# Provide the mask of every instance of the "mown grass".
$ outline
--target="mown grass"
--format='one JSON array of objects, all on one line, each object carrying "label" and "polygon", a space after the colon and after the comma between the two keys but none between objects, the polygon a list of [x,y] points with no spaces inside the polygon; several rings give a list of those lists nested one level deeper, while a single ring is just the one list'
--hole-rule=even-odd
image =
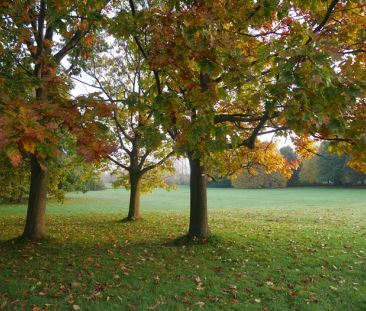
[{"label": "mown grass", "polygon": [[0,310],[74,310],[219,310],[366,310],[366,190],[322,189],[248,190],[214,189],[209,190],[211,240],[186,244],[180,237],[186,233],[188,220],[188,189],[168,193],[160,191],[143,199],[143,220],[133,223],[120,222],[126,211],[127,192],[110,190],[70,195],[63,206],[51,202],[47,217],[49,238],[42,243],[28,244],[14,244],[8,241],[21,233],[24,220],[25,206],[0,206]]}]

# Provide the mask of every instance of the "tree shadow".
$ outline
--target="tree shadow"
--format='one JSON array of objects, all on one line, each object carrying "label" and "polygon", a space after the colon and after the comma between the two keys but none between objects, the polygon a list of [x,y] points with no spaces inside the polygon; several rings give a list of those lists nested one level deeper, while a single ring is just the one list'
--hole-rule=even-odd
[{"label": "tree shadow", "polygon": [[37,246],[39,246],[47,244],[57,244],[58,240],[58,239],[50,235],[47,235],[42,238],[34,240],[27,239],[22,236],[15,237],[8,240],[0,240],[0,246],[4,248],[5,249],[11,249],[15,247]]},{"label": "tree shadow", "polygon": [[165,243],[168,246],[179,246],[177,247],[185,246],[206,245],[210,245],[221,244],[227,242],[224,238],[218,235],[211,235],[207,238],[203,238],[191,237],[187,234],[186,235],[180,236]]},{"label": "tree shadow", "polygon": [[119,219],[115,222],[120,223],[131,223],[140,222],[144,220],[144,219],[140,217],[140,218],[135,219],[131,219],[127,217],[126,217],[122,219]]}]

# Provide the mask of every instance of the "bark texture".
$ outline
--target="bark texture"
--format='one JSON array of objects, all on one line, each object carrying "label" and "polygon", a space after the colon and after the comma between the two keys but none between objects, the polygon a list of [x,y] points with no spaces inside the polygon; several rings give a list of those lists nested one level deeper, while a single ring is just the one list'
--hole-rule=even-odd
[{"label": "bark texture", "polygon": [[190,169],[190,221],[188,235],[191,238],[205,238],[209,237],[210,233],[208,224],[207,205],[207,180],[206,169],[205,165],[201,164],[199,159],[194,159],[190,153],[189,157]]},{"label": "bark texture", "polygon": [[31,164],[31,181],[29,197],[27,213],[26,221],[22,239],[27,240],[38,240],[43,238],[45,233],[45,216],[47,195],[48,181],[48,172],[42,169],[38,161],[35,157],[32,157]]},{"label": "bark texture", "polygon": [[136,220],[140,218],[140,203],[141,183],[141,178],[138,174],[130,173],[130,185],[131,187],[130,192],[129,211],[127,219],[130,220]]}]

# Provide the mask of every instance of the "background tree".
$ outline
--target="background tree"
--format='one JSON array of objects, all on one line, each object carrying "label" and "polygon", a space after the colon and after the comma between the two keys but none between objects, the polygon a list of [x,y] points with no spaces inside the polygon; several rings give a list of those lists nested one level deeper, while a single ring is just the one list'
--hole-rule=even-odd
[{"label": "background tree", "polygon": [[[297,155],[293,149],[289,146],[286,146],[279,149],[280,153],[290,162],[299,162],[299,159]],[[287,186],[294,186],[298,184],[299,180],[299,174],[300,170],[299,167],[296,167],[292,169],[292,173],[290,178],[287,182]]]},{"label": "background tree", "polygon": [[273,172],[267,175],[263,167],[259,166],[259,167],[252,168],[256,171],[250,170],[252,171],[245,170],[242,174],[232,181],[233,188],[251,189],[268,188],[284,188],[287,184],[287,180],[285,176],[278,172]]},{"label": "background tree", "polygon": [[232,183],[230,179],[228,178],[221,178],[223,179],[215,180],[217,179],[212,179],[208,181],[207,187],[212,188],[230,188],[232,187]]},{"label": "background tree", "polygon": [[299,180],[300,184],[307,185],[314,185],[319,184],[318,173],[317,157],[315,154],[313,157],[305,159],[302,163],[300,167],[299,176]]},{"label": "background tree", "polygon": [[320,145],[319,152],[319,156],[317,157],[318,179],[319,182],[325,184],[329,184],[338,186],[357,185],[357,184],[362,185],[366,180],[366,176],[363,172],[358,172],[351,168],[348,164],[352,156],[348,154],[337,155],[328,151],[329,147],[329,143],[324,142]]},{"label": "background tree", "polygon": [[26,199],[28,194],[29,189],[30,177],[29,162],[24,161],[16,168],[13,167],[9,160],[7,156],[4,152],[0,151],[0,202],[4,202],[19,203]]},{"label": "background tree", "polygon": [[[0,55],[2,72],[0,79],[0,147],[4,149],[13,165],[18,167],[22,157],[29,157],[31,164],[31,176],[27,215],[23,238],[32,240],[42,238],[44,234],[45,214],[48,183],[48,164],[57,153],[58,143],[64,132],[69,130],[80,137],[78,142],[91,149],[90,154],[97,156],[107,152],[107,148],[95,135],[98,128],[91,122],[86,122],[87,117],[98,112],[105,116],[106,111],[96,109],[100,101],[90,98],[74,102],[66,95],[70,87],[67,77],[69,70],[64,70],[61,63],[68,55],[71,65],[81,56],[86,57],[94,40],[93,31],[103,19],[102,11],[107,1],[94,0],[86,2],[33,0],[34,1],[17,0],[2,2],[0,8],[1,19],[0,24]],[[79,128],[83,123],[83,131]],[[20,82],[25,82],[23,86]]]},{"label": "background tree", "polygon": [[107,157],[113,163],[112,168],[117,180],[112,184],[116,187],[123,187],[130,190],[129,210],[127,220],[135,220],[140,218],[140,193],[150,192],[158,187],[166,188],[170,185],[165,182],[165,174],[173,172],[172,152],[172,143],[169,138],[155,122],[152,110],[152,103],[156,93],[153,75],[143,62],[141,54],[138,50],[134,49],[130,42],[124,42],[116,40],[110,46],[107,52],[93,58],[86,67],[86,71],[93,80],[93,87],[98,89],[105,96],[112,108],[113,114],[107,125],[110,130],[110,136],[118,143],[118,148]]},{"label": "background tree", "polygon": [[[48,188],[48,196],[55,198],[62,203],[66,192],[75,191],[80,191],[85,192],[91,190],[100,190],[104,188],[104,184],[101,182],[99,174],[94,165],[86,161],[77,154],[71,137],[70,136],[63,140],[62,150],[57,157],[57,161],[50,162],[48,166],[49,179]],[[26,157],[16,168],[11,164],[6,154],[2,150],[0,160],[0,202],[21,203],[28,199],[30,184],[30,161]]]},{"label": "background tree", "polygon": [[[247,149],[241,148],[234,150],[229,150],[222,153],[215,154],[216,157],[208,161],[209,164],[208,169],[210,175],[213,170],[214,175],[223,176],[228,175],[234,188],[274,188],[285,187],[287,182],[291,175],[293,167],[297,165],[297,161],[294,162],[288,161],[279,152],[276,144],[272,142],[258,142],[255,149]],[[221,164],[226,162],[226,166]]]},{"label": "background tree", "polygon": [[181,185],[189,185],[189,178],[190,180],[189,173],[189,166],[188,161],[185,157],[182,157],[174,159],[174,172],[166,176],[165,179],[168,184]]}]

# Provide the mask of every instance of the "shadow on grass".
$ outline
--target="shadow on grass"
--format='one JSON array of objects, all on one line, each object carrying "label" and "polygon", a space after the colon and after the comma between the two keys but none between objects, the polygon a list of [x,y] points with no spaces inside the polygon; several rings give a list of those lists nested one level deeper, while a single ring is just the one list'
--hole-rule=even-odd
[{"label": "shadow on grass", "polygon": [[50,235],[46,235],[46,236],[40,239],[35,240],[31,240],[27,239],[22,236],[15,237],[8,240],[0,240],[0,247],[4,248],[5,249],[12,249],[20,247],[21,248],[31,246],[36,246],[49,245],[53,246],[60,245],[60,240]]},{"label": "shadow on grass", "polygon": [[126,217],[122,219],[118,219],[118,220],[114,222],[119,223],[133,223],[137,222],[140,223],[144,221],[144,218],[131,219],[127,217]]},{"label": "shadow on grass", "polygon": [[28,249],[29,246],[32,249],[37,249],[41,252],[50,252],[54,254],[61,254],[64,252],[79,253],[81,249],[86,254],[91,253],[104,254],[107,249],[114,248],[125,254],[135,254],[140,253],[148,249],[155,249],[159,248],[163,249],[200,246],[205,247],[218,247],[231,243],[226,238],[218,235],[213,235],[206,239],[189,238],[188,234],[171,239],[162,238],[131,241],[127,244],[124,244],[125,237],[122,237],[119,242],[114,241],[114,242],[103,240],[86,244],[77,240],[65,240],[62,238],[50,235],[48,235],[44,238],[37,241],[24,240],[23,238],[19,237],[8,240],[0,240],[0,248],[4,251],[16,251],[22,249]]},{"label": "shadow on grass", "polygon": [[221,244],[226,242],[225,238],[218,235],[211,235],[207,238],[197,238],[195,237],[193,238],[188,235],[183,235],[172,240],[167,243],[166,244],[165,242],[166,246],[185,246],[204,245],[206,244],[212,246],[216,244]]}]

